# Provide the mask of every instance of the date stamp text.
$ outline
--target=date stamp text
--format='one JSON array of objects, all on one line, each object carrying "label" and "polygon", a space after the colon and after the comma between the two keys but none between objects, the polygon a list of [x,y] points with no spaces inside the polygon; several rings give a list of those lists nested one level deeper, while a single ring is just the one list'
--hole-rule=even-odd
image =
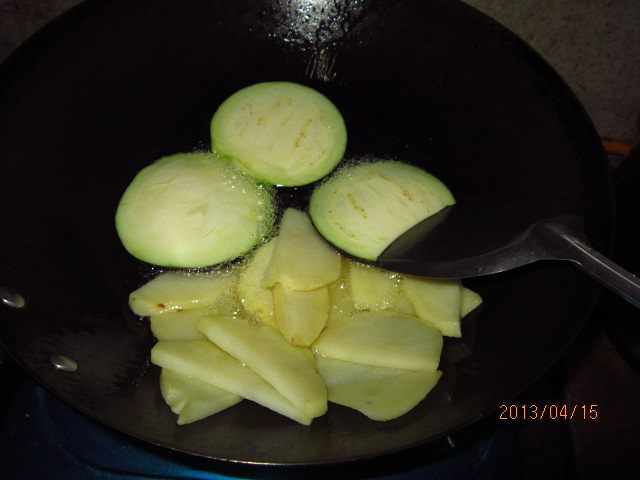
[{"label": "date stamp text", "polygon": [[585,420],[592,421],[597,419],[600,413],[598,404],[577,404],[573,405],[561,404],[523,404],[519,405],[513,404],[509,405],[503,403],[499,408],[498,420]]}]

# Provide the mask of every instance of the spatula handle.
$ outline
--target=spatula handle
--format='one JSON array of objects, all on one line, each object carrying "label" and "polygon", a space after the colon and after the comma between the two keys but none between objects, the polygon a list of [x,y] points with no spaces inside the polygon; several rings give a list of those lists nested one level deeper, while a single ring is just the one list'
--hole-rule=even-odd
[{"label": "spatula handle", "polygon": [[595,250],[585,241],[568,225],[553,223],[545,224],[545,230],[555,236],[556,248],[560,246],[565,247],[555,251],[559,253],[558,258],[569,261],[596,280],[635,306],[640,308],[640,279]]}]

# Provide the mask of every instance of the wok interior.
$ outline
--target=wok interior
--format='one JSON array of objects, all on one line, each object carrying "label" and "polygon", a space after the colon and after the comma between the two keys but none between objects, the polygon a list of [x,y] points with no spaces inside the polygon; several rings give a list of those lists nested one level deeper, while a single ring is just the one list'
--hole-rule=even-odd
[{"label": "wok interior", "polygon": [[[445,380],[418,408],[394,422],[377,423],[335,405],[310,427],[300,426],[247,402],[199,423],[179,428],[156,388],[158,370],[148,365],[151,332],[127,307],[127,294],[142,282],[150,270],[126,254],[116,235],[112,219],[120,196],[137,171],[159,157],[177,152],[209,149],[209,118],[224,98],[239,88],[258,81],[289,80],[311,85],[330,97],[343,112],[349,133],[348,158],[369,155],[415,162],[442,179],[458,197],[517,193],[552,196],[583,211],[591,223],[592,239],[601,246],[609,242],[611,206],[604,162],[591,124],[561,80],[521,42],[488,19],[464,5],[447,1],[419,2],[323,2],[335,10],[318,9],[316,20],[301,21],[299,2],[191,2],[178,8],[174,2],[88,2],[42,32],[2,68],[1,85],[8,101],[0,119],[5,184],[0,195],[11,227],[2,240],[2,282],[25,294],[30,304],[26,310],[2,313],[3,342],[14,357],[56,393],[89,415],[122,431],[163,446],[210,458],[279,463],[321,463],[376,455],[433,440],[488,413],[540,375],[569,344],[589,313],[597,289],[569,267],[542,265],[469,283],[485,297],[485,308],[464,326],[464,342],[452,343],[444,360]],[[49,367],[48,355],[59,352],[75,359],[81,367],[76,373],[62,374]]]}]

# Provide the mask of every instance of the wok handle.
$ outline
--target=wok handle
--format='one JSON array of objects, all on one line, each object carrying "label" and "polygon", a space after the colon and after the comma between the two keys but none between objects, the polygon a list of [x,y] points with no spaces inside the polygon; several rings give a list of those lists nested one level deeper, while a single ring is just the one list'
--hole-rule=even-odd
[{"label": "wok handle", "polygon": [[[566,224],[551,222],[545,225],[545,230],[553,236],[555,258],[569,261],[600,283],[635,306],[640,308],[640,279],[595,250],[577,234],[575,229]],[[551,240],[547,237],[546,241]]]}]

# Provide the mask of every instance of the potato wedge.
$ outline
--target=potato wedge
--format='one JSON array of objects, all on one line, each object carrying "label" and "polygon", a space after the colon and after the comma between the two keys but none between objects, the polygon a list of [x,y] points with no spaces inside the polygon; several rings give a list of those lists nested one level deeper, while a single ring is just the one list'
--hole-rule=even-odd
[{"label": "potato wedge", "polygon": [[461,337],[461,328],[460,324],[461,314],[462,285],[460,281],[438,280],[429,279],[421,277],[406,276],[401,284],[406,295],[411,301],[417,316],[439,329],[444,336]]},{"label": "potato wedge", "polygon": [[400,293],[395,299],[389,308],[389,310],[399,313],[401,313],[413,316],[417,316],[417,315],[413,306],[413,302],[409,299],[401,287]]},{"label": "potato wedge", "polygon": [[283,215],[276,245],[262,283],[262,287],[269,288],[278,282],[297,290],[312,290],[332,283],[339,278],[341,267],[341,257],[317,232],[306,214],[293,208],[288,208]]},{"label": "potato wedge", "polygon": [[183,311],[208,308],[213,306],[227,294],[234,289],[238,274],[234,271],[226,272],[217,271],[207,274],[192,274],[180,272],[167,272],[159,275],[130,294],[129,303],[131,310],[138,315],[145,316],[156,315],[174,311]]},{"label": "potato wedge", "polygon": [[310,418],[323,415],[327,409],[327,397],[326,388],[315,368],[313,356],[308,349],[294,346],[287,341],[278,330],[268,326],[252,325],[245,320],[222,316],[211,316],[200,319],[199,329],[215,344],[254,371],[272,386],[298,410]]},{"label": "potato wedge", "polygon": [[355,310],[381,310],[390,309],[397,301],[400,295],[400,275],[396,273],[360,263],[351,260],[348,271],[348,276],[354,303]]},{"label": "potato wedge", "polygon": [[311,290],[294,290],[280,283],[276,283],[272,289],[274,307],[277,326],[284,337],[291,343],[298,346],[308,346],[312,344],[326,325],[329,313],[329,295],[327,286]]},{"label": "potato wedge", "polygon": [[177,424],[182,425],[198,421],[232,406],[240,402],[242,397],[192,377],[163,368],[160,376],[160,388],[162,396],[173,412],[178,415]]},{"label": "potato wedge", "polygon": [[329,310],[327,324],[328,325],[350,318],[355,312],[353,304],[353,300],[349,283],[341,279],[328,286],[329,300]]},{"label": "potato wedge", "polygon": [[321,356],[352,362],[385,367],[433,371],[438,368],[443,341],[441,333],[435,328],[416,317],[389,311],[379,312],[359,312],[350,319],[328,325],[311,348]]},{"label": "potato wedge", "polygon": [[238,360],[207,340],[193,340],[189,341],[173,340],[159,341],[151,350],[151,359],[154,364],[198,379],[260,404],[276,412],[305,425],[310,425],[312,417],[301,412],[272,386],[253,370],[245,366]]},{"label": "potato wedge", "polygon": [[263,287],[262,282],[273,253],[277,239],[277,236],[258,248],[248,260],[247,264],[240,273],[237,287],[237,291],[240,298],[240,302],[249,313],[265,324],[273,326],[277,326],[275,318],[273,299],[271,290]]},{"label": "potato wedge", "polygon": [[438,381],[442,373],[438,371],[410,370],[366,365],[323,357],[318,357],[316,361],[319,372],[327,385],[329,401],[357,410],[373,420],[384,421],[396,418],[406,413],[422,401]]},{"label": "potato wedge", "polygon": [[151,316],[149,320],[152,333],[159,340],[194,340],[207,338],[198,329],[197,327],[201,314],[197,311],[181,311],[169,312]]},{"label": "potato wedge", "polygon": [[474,291],[467,288],[462,288],[461,311],[461,316],[464,317],[476,308],[482,303],[482,299],[480,295]]}]

